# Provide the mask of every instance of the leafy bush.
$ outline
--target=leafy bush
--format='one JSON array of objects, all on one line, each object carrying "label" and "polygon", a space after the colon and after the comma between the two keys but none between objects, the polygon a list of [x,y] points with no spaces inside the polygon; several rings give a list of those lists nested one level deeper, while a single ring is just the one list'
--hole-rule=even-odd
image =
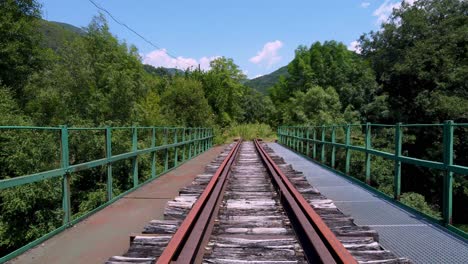
[{"label": "leafy bush", "polygon": [[405,204],[421,212],[438,219],[441,219],[441,213],[437,211],[432,208],[425,200],[424,196],[420,194],[412,192],[408,192],[401,195],[400,201],[404,204]]}]

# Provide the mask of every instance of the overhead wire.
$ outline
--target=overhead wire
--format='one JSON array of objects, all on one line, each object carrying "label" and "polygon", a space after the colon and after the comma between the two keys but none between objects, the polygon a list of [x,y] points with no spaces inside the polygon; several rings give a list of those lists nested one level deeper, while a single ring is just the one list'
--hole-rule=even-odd
[{"label": "overhead wire", "polygon": [[187,68],[193,67],[193,65],[186,63],[188,62],[179,61],[179,58],[172,54],[167,51],[167,49],[164,49],[154,43],[146,38],[124,23],[120,21],[106,9],[98,4],[92,0],[87,0],[91,3],[97,8],[107,14],[113,21],[122,26],[126,28],[130,31],[132,32],[143,40],[150,45],[155,48],[162,51],[170,57],[176,60],[176,66],[178,62],[185,63],[185,65],[189,67]]}]

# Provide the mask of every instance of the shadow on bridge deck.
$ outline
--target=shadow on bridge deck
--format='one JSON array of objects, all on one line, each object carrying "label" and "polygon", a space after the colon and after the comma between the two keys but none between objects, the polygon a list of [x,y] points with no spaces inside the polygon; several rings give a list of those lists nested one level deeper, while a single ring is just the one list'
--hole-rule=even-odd
[{"label": "shadow on bridge deck", "polygon": [[162,219],[166,202],[178,195],[178,190],[190,184],[195,177],[205,171],[205,166],[221,153],[225,146],[220,146],[211,149],[142,187],[124,197],[69,229],[48,240],[43,244],[32,249],[8,263],[22,264],[29,263],[46,263],[50,264],[59,263],[103,263],[111,256],[125,253],[129,245],[129,235],[133,233],[140,233],[148,222],[153,219]]},{"label": "shadow on bridge deck", "polygon": [[367,225],[378,232],[382,246],[401,257],[407,257],[415,263],[432,263],[436,264],[445,263],[468,263],[468,242],[454,236],[425,220],[421,217],[411,213],[379,197],[349,180],[326,169],[314,163],[276,143],[272,143],[268,145],[288,163],[292,165],[294,169],[303,172],[309,182],[328,198],[333,200],[336,206],[344,213],[353,216],[357,225]]}]

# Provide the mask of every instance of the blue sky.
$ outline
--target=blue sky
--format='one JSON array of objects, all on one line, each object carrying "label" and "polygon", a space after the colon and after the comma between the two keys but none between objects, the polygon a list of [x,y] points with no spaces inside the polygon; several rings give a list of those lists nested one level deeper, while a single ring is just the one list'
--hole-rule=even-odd
[{"label": "blue sky", "polygon": [[[283,1],[261,0],[237,0],[233,1],[211,0],[167,0],[163,1],[147,0],[93,0],[99,5],[111,12],[114,16],[163,49],[157,50],[128,30],[114,22],[107,16],[113,34],[138,48],[144,62],[156,66],[185,68],[189,65],[201,64],[201,68],[207,68],[210,60],[218,56],[233,58],[235,63],[251,78],[271,72],[280,67],[289,63],[294,58],[294,50],[301,44],[309,45],[316,41],[335,40],[340,41],[349,46],[362,34],[374,30],[378,30],[380,22],[384,20],[393,7],[398,7],[400,0],[293,0]],[[43,17],[48,20],[64,22],[81,27],[87,26],[93,17],[98,14],[98,9],[86,0],[39,0],[42,5]],[[166,55],[165,50],[178,58],[174,59]]]}]

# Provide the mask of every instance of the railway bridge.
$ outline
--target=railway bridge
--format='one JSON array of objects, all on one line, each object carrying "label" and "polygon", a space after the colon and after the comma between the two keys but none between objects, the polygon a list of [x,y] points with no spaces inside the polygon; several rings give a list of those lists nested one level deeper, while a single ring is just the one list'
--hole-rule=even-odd
[{"label": "railway bridge", "polygon": [[[49,231],[24,240],[28,242],[23,247],[11,249],[0,258],[0,263],[281,263],[468,263],[468,236],[454,220],[454,211],[468,211],[467,205],[452,204],[454,178],[468,176],[468,167],[457,163],[453,146],[459,132],[466,132],[468,124],[458,124],[448,121],[443,124],[411,125],[354,124],[311,127],[278,127],[277,142],[237,140],[228,144],[214,146],[214,134],[211,128],[144,127],[105,127],[99,128],[53,127],[0,127],[4,158],[11,154],[8,146],[19,145],[14,152],[38,155],[37,159],[48,162],[35,162],[38,172],[0,179],[1,207],[6,216],[26,215],[20,204],[24,195],[36,195],[42,199],[50,198],[52,202],[43,201],[29,205],[38,219],[17,219],[18,223],[25,222],[32,228],[47,224]],[[409,188],[405,185],[411,175],[405,175],[407,165],[422,167],[440,173],[441,204],[439,215],[423,212],[400,201]],[[440,130],[442,160],[434,161],[409,156],[405,151],[404,135],[412,128]],[[61,224],[44,217],[44,212],[52,212],[48,216],[59,216]],[[38,144],[45,152],[27,151]],[[391,133],[393,142],[377,137]],[[390,189],[382,187],[384,181],[391,181]],[[15,226],[6,226],[4,222],[0,228],[14,230]],[[361,170],[363,175],[354,175]]]}]

